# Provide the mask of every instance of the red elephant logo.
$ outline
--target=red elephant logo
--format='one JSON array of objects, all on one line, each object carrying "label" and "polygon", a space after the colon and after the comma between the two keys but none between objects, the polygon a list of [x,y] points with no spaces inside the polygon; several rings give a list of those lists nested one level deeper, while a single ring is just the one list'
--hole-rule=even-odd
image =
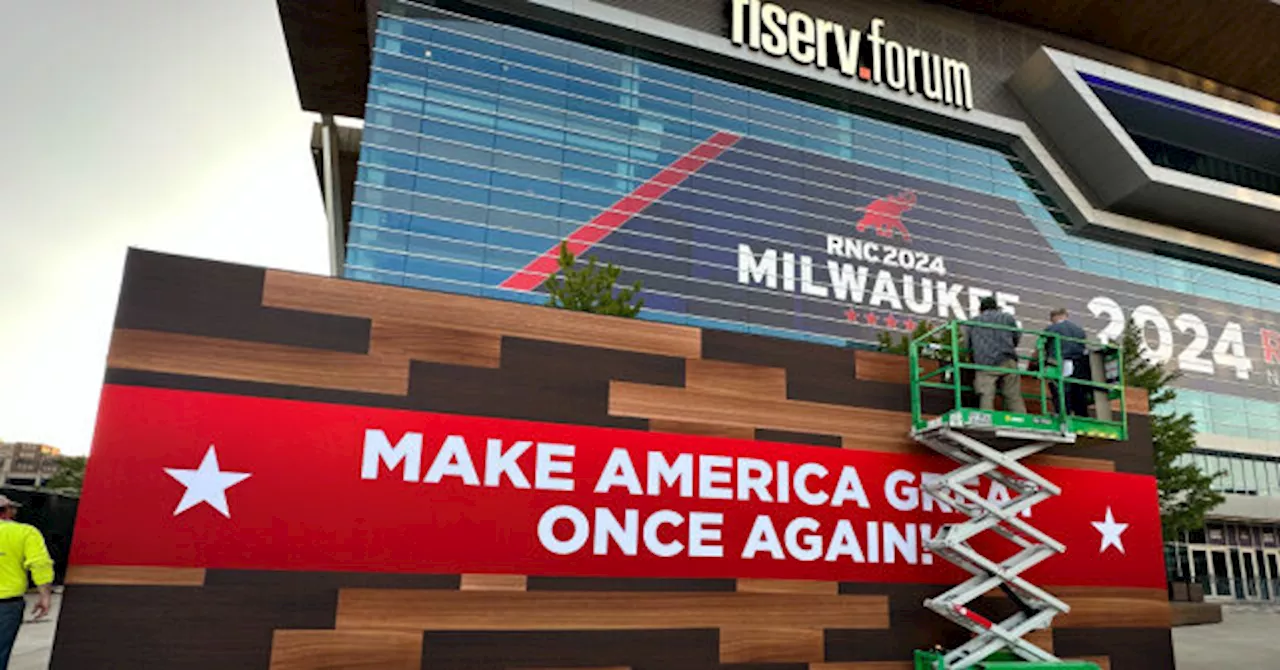
[{"label": "red elephant logo", "polygon": [[911,241],[911,235],[901,221],[902,214],[914,207],[917,201],[917,194],[910,190],[903,190],[896,194],[879,198],[868,205],[862,218],[856,225],[856,231],[863,232],[870,228],[874,228],[878,236],[892,238],[896,231],[906,243]]}]

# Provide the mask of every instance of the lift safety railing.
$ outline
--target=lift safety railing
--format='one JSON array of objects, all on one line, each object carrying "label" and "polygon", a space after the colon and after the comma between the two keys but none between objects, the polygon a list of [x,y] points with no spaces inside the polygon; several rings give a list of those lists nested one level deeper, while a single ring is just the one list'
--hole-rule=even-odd
[{"label": "lift safety railing", "polygon": [[[1052,332],[1025,329],[983,322],[952,320],[912,340],[908,350],[912,391],[912,419],[914,429],[922,428],[931,420],[925,415],[923,396],[925,389],[948,391],[953,423],[971,426],[985,423],[992,428],[1023,429],[1067,433],[1120,440],[1127,440],[1127,410],[1125,400],[1123,352],[1113,344],[1067,337]],[[964,405],[966,394],[976,391],[968,380],[980,370],[1001,375],[1016,374],[1021,380],[1034,379],[1034,393],[1023,393],[1024,399],[1037,401],[1039,413],[984,412]],[[1017,369],[976,364],[971,362],[964,332],[975,327],[1015,332],[1036,338],[1030,353],[1019,352]],[[1069,341],[1083,346],[1090,360],[1091,379],[1082,379],[1064,374],[1062,348]],[[1095,410],[1094,416],[1070,415],[1067,410],[1067,394],[1074,386],[1086,387]]]}]

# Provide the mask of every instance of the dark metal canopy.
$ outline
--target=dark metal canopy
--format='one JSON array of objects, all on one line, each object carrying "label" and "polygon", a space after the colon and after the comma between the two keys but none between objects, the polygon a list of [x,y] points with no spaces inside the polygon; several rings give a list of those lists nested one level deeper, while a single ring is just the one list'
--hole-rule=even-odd
[{"label": "dark metal canopy", "polygon": [[[937,3],[1077,38],[1199,75],[1275,102],[1280,97],[1280,5],[1266,0],[930,0]],[[362,118],[370,64],[370,40],[379,0],[277,0],[302,108],[310,111]],[[519,3],[501,2],[508,7]]]},{"label": "dark metal canopy", "polygon": [[1280,5],[1272,0],[926,0],[940,4],[1067,36],[1177,68],[1275,102],[1280,102],[1280,22]]},{"label": "dark metal canopy", "polygon": [[277,0],[279,11],[302,108],[308,111],[353,117],[363,117],[370,67],[371,21],[376,15],[377,0]]}]

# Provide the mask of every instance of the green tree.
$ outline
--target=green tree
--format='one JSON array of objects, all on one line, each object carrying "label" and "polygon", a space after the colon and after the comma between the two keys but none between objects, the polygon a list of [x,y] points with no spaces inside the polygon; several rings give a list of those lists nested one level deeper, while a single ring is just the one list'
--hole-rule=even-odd
[{"label": "green tree", "polygon": [[548,278],[547,285],[549,296],[548,305],[562,309],[633,318],[640,312],[645,300],[636,296],[641,289],[641,282],[637,281],[629,287],[616,287],[621,269],[611,264],[601,267],[595,257],[590,257],[585,267],[575,267],[576,257],[569,250],[566,242],[561,243],[559,257],[559,270]]},{"label": "green tree", "polygon": [[1207,474],[1183,457],[1196,446],[1194,417],[1190,414],[1179,414],[1169,405],[1178,395],[1172,384],[1181,374],[1150,361],[1141,355],[1143,336],[1137,325],[1131,322],[1126,325],[1120,344],[1124,354],[1126,386],[1145,389],[1148,393],[1159,501],[1164,539],[1175,539],[1181,532],[1198,529],[1203,526],[1205,514],[1224,501],[1224,497],[1212,489],[1212,481],[1222,473]]},{"label": "green tree", "polygon": [[78,494],[82,488],[85,469],[88,457],[78,456],[76,457],[63,457],[59,459],[59,467],[56,473],[44,483],[44,488],[60,491],[74,491]]},{"label": "green tree", "polygon": [[[911,333],[895,336],[895,334],[887,331],[882,331],[877,335],[878,342],[877,351],[905,356],[909,354],[910,342],[923,338],[938,326],[927,321],[920,321]],[[949,363],[951,358],[950,330],[941,330],[928,338],[927,345],[920,350],[920,358],[936,360],[944,365]],[[961,362],[967,362],[967,357],[963,338],[961,338]]]},{"label": "green tree", "polygon": [[[910,342],[926,335],[934,327],[929,321],[920,321],[910,334],[898,335],[895,339],[895,333],[887,331],[881,331],[878,335],[878,344],[877,351],[899,355],[908,355]],[[950,336],[944,332],[930,338],[931,343],[943,344]]]}]

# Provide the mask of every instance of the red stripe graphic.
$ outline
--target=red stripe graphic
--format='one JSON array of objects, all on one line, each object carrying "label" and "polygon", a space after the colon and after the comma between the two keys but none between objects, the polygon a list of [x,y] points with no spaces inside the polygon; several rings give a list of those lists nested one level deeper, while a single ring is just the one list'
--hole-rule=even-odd
[{"label": "red stripe graphic", "polygon": [[[742,136],[726,132],[717,132],[636,189],[569,235],[565,240],[571,253],[578,255],[589,249],[704,166],[715,159],[725,150],[737,142]],[[559,244],[557,244],[503,281],[499,286],[507,289],[529,291],[538,287],[552,273],[558,269]]]}]

